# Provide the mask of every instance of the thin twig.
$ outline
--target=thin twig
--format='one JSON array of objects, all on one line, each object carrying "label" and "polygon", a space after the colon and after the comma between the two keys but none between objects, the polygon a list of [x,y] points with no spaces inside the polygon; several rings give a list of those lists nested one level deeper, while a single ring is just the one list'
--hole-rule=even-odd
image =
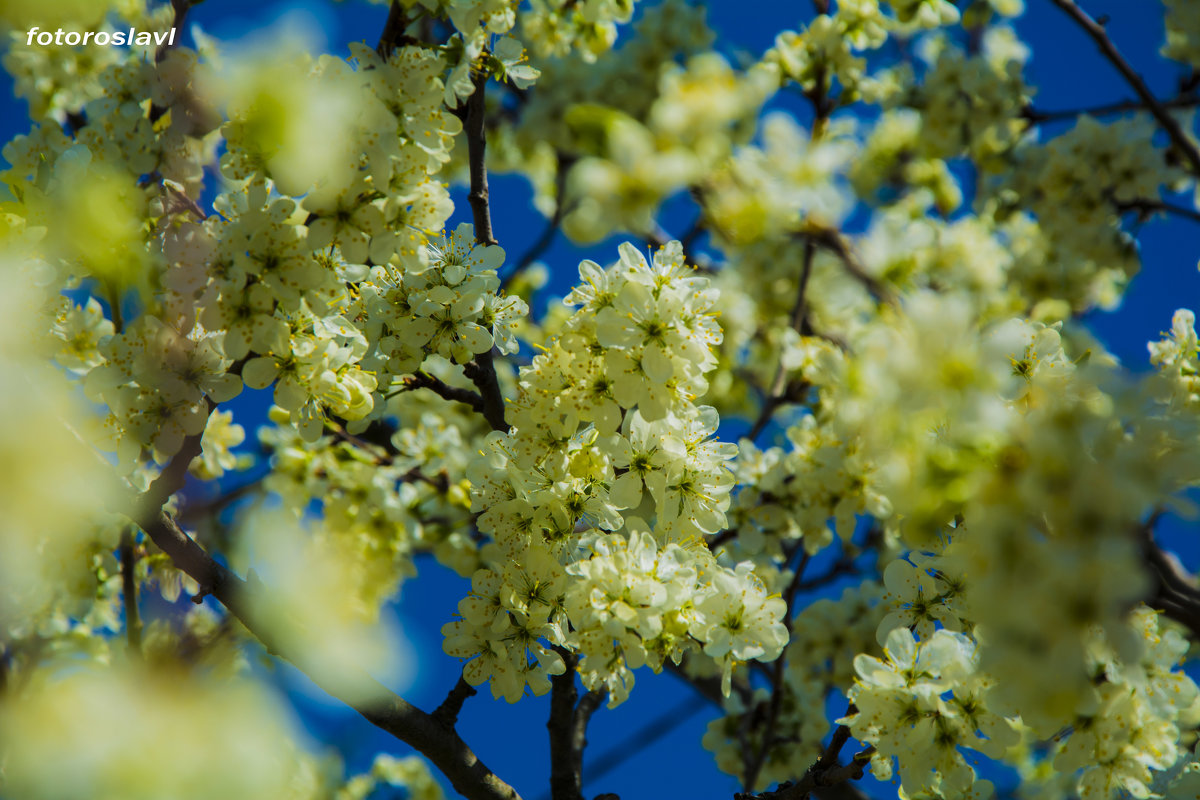
[{"label": "thin twig", "polygon": [[1124,212],[1135,211],[1144,219],[1155,213],[1161,213],[1175,215],[1196,222],[1200,222],[1200,211],[1195,209],[1168,203],[1163,201],[1147,200],[1136,200],[1117,204],[1118,211]]},{"label": "thin twig", "polygon": [[[1030,105],[1023,108],[1021,112],[1022,118],[1034,124],[1074,119],[1083,116],[1099,117],[1129,112],[1143,112],[1148,111],[1144,101],[1130,99],[1098,106],[1069,109],[1047,110],[1038,109]],[[1183,94],[1160,102],[1164,108],[1189,108],[1200,105],[1200,95],[1190,94]]]},{"label": "thin twig", "polygon": [[831,252],[839,258],[846,272],[863,286],[866,290],[877,302],[898,305],[898,301],[889,288],[869,273],[856,257],[840,232],[824,228],[811,228],[798,233],[797,236],[814,242]]},{"label": "thin twig", "polygon": [[1193,174],[1200,175],[1200,153],[1177,121],[1150,90],[1142,78],[1123,57],[1112,42],[1103,26],[1071,0],[1051,0],[1073,19],[1093,40],[1105,56],[1117,69],[1131,86],[1148,110],[1155,118],[1184,157],[1190,163]]},{"label": "thin twig", "polygon": [[[758,417],[746,437],[754,442],[771,420],[775,412],[785,401],[785,394],[787,371],[781,354],[775,375]],[[807,239],[804,245],[803,263],[795,302],[790,317],[790,325],[798,334],[802,333],[807,313],[807,305],[806,294],[812,270],[816,246],[812,239]]]},{"label": "thin twig", "polygon": [[477,412],[482,414],[484,410],[484,402],[482,396],[476,392],[463,388],[450,386],[440,379],[423,371],[418,371],[412,376],[405,379],[403,385],[386,396],[388,399],[403,392],[426,388],[445,399],[462,403],[469,406]]},{"label": "thin twig", "polygon": [[[771,685],[771,692],[766,721],[761,727],[762,734],[759,746],[747,760],[743,784],[745,791],[752,791],[771,749],[775,743],[772,738],[779,715],[785,690],[785,678],[787,662],[786,650],[773,661],[770,681]],[[786,604],[784,624],[790,635],[792,627],[792,613],[796,589],[809,562],[811,556],[804,548],[802,539],[787,556],[784,564],[789,563],[796,552],[801,552],[801,557],[787,588],[783,594]]]},{"label": "thin twig", "polygon": [[585,772],[585,785],[591,785],[630,758],[643,752],[652,744],[664,736],[678,729],[681,722],[709,705],[704,698],[698,695],[691,695],[681,703],[670,709],[657,719],[613,748],[600,755]]},{"label": "thin twig", "polygon": [[[838,757],[843,747],[851,739],[848,726],[840,725],[835,729],[830,742],[820,757],[806,772],[800,781],[781,784],[776,790],[761,793],[756,795],[741,793],[735,795],[735,800],[803,800],[821,788],[861,778],[876,748],[870,746],[855,754],[848,764],[839,764]],[[846,715],[858,711],[851,703]]]}]

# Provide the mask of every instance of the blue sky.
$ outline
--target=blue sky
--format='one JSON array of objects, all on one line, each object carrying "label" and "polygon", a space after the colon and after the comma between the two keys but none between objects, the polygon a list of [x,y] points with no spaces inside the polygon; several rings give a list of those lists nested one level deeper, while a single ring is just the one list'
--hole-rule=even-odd
[{"label": "blue sky", "polygon": [[[587,757],[593,761],[614,749],[626,749],[642,727],[666,714],[678,720],[674,730],[651,746],[639,747],[614,772],[583,788],[586,798],[603,791],[629,798],[655,796],[729,797],[736,788],[733,779],[720,773],[698,742],[713,711],[692,701],[692,692],[671,675],[654,676],[643,669],[629,701],[615,710],[601,709],[592,720]],[[1146,368],[1146,342],[1168,327],[1175,308],[1196,305],[1200,280],[1193,243],[1198,230],[1188,221],[1158,219],[1144,226],[1140,239],[1143,267],[1118,311],[1092,314],[1086,319],[1093,330],[1131,370]],[[1034,104],[1043,111],[1094,105],[1132,98],[1132,92],[1079,29],[1063,13],[1044,0],[1027,0],[1028,11],[1015,25],[1034,53],[1026,72],[1027,83],[1039,87]],[[516,706],[492,700],[487,691],[466,702],[459,729],[481,758],[529,800],[548,794],[547,698],[528,698]],[[236,39],[279,21],[309,29],[316,47],[344,54],[346,41],[376,41],[387,9],[359,2],[265,2],[250,4],[237,0],[209,0],[194,10],[190,19],[221,40]],[[440,628],[450,617],[467,584],[430,563],[429,575],[406,584],[396,607],[413,652],[423,655],[405,697],[427,709],[436,705],[457,679],[458,662],[442,654]],[[1183,68],[1157,57],[1163,39],[1161,7],[1157,1],[1090,0],[1083,5],[1095,16],[1108,14],[1110,36],[1160,97],[1172,95]],[[354,768],[364,768],[377,750],[403,754],[407,749],[348,710],[321,701],[302,677],[285,666],[281,675],[313,740],[338,746]],[[796,27],[811,15],[810,4],[775,0],[713,0],[709,19],[723,41],[756,55],[770,45],[777,30]],[[492,176],[495,230],[509,254],[518,255],[540,234],[543,224],[529,203],[530,191],[519,178]],[[544,257],[555,268],[551,291],[565,292],[584,254],[606,262],[616,253],[611,245],[580,251],[560,240]],[[12,100],[11,80],[0,74],[0,140],[6,141],[27,128],[25,105]],[[1194,567],[1197,551],[1181,522],[1167,521],[1163,538],[1179,547]],[[236,410],[261,414],[262,398],[247,398]],[[454,222],[470,218],[466,202],[459,202]],[[874,787],[880,796],[895,794],[886,787]],[[1056,134],[1066,127],[1046,128]]]}]

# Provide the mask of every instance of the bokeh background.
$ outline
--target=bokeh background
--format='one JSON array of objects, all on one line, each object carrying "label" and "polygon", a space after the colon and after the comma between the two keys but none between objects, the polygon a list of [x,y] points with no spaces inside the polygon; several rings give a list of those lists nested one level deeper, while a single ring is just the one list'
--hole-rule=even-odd
[{"label": "bokeh background", "polygon": [[[667,797],[730,797],[739,787],[734,779],[720,772],[700,743],[706,724],[720,713],[674,676],[640,670],[630,700],[613,710],[602,708],[592,719],[585,758],[584,795],[612,792],[624,798]],[[1117,310],[1091,313],[1084,319],[1096,336],[1133,372],[1148,369],[1146,343],[1168,328],[1175,308],[1198,306],[1200,224],[1183,219],[1159,217],[1146,223],[1138,233],[1143,267]],[[387,7],[360,2],[207,0],[190,12],[181,41],[190,46],[192,25],[223,42],[253,45],[283,31],[299,33],[314,51],[348,55],[348,42],[376,43]],[[1031,50],[1025,82],[1037,88],[1034,104],[1043,111],[1089,107],[1133,98],[1133,92],[1080,29],[1048,0],[1026,0],[1026,12],[1014,22],[1018,33]],[[468,583],[426,559],[422,575],[406,583],[390,609],[404,634],[401,672],[377,677],[420,707],[436,707],[458,678],[459,662],[442,653],[440,630],[468,589]],[[458,728],[482,759],[529,800],[549,798],[547,743],[548,698],[527,698],[513,707],[485,690],[465,704]],[[377,751],[408,755],[409,749],[327,697],[286,664],[269,673],[294,706],[297,724],[307,731],[311,747],[337,749],[352,772],[366,770]],[[1157,56],[1165,36],[1159,0],[1087,0],[1082,4],[1095,18],[1106,14],[1111,38],[1159,96],[1173,95],[1183,67]],[[758,56],[771,45],[777,32],[802,26],[814,13],[808,3],[779,0],[714,0],[706,5],[721,50],[732,60],[742,53]],[[531,204],[531,191],[522,178],[491,175],[492,212],[497,238],[514,259],[540,235],[546,223]],[[586,256],[606,264],[615,259],[617,239],[581,250],[560,238],[542,257],[551,274],[543,296],[556,298],[567,292],[577,276],[577,263]],[[1170,517],[1161,522],[1160,539],[1194,569],[1200,564],[1194,521]],[[0,142],[28,130],[27,106],[13,96],[11,79],[0,72]],[[254,450],[254,429],[264,421],[270,393],[247,390],[230,405],[248,434],[245,449]],[[681,202],[667,207],[661,221],[668,230],[680,234],[691,220]],[[785,108],[803,121],[810,115],[805,103],[783,94],[765,109]],[[998,770],[984,770],[1002,796],[1011,792],[1016,775]],[[868,775],[859,786],[873,797],[895,797],[896,787],[875,782]],[[472,218],[461,186],[449,227]],[[732,440],[749,427],[742,421],[726,420],[721,433]],[[1042,136],[1055,136],[1074,124],[1069,121],[1042,126]],[[845,584],[835,584],[806,599],[839,594]],[[846,707],[841,699],[830,700],[829,713],[836,718]],[[224,479],[230,487],[255,476],[246,473]],[[865,227],[865,216],[852,216],[849,231]],[[810,564],[811,575],[822,572],[822,558]]]}]

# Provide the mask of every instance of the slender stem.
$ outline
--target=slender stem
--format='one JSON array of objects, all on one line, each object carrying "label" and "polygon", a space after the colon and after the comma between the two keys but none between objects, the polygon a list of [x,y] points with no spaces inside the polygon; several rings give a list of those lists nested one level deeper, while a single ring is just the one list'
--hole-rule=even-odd
[{"label": "slender stem", "polygon": [[[781,785],[778,789],[754,795],[743,793],[735,795],[735,800],[804,800],[811,794],[822,788],[861,778],[875,749],[872,745],[855,754],[847,765],[839,764],[838,756],[850,737],[848,726],[840,725],[835,729],[830,742],[820,757],[806,772],[800,781]],[[851,703],[846,714],[852,714],[858,710]]]},{"label": "slender stem", "polygon": [[1196,222],[1200,222],[1200,211],[1195,209],[1159,201],[1147,200],[1139,200],[1117,204],[1118,212],[1136,211],[1145,217],[1155,213],[1162,213],[1174,215]]},{"label": "slender stem", "polygon": [[[784,679],[786,672],[787,660],[785,651],[772,663],[771,682],[771,694],[765,723],[761,728],[762,734],[759,746],[747,760],[743,784],[746,791],[752,790],[771,750],[775,743],[773,739],[774,730],[780,713],[785,687]],[[790,634],[792,627],[792,613],[796,589],[810,560],[810,554],[805,550],[802,539],[788,555],[785,563],[790,562],[796,552],[801,552],[801,557],[783,597],[788,605],[784,616],[784,623]]]},{"label": "slender stem", "polygon": [[[772,384],[764,401],[759,415],[747,436],[751,441],[755,441],[770,421],[777,409],[784,404],[787,372],[781,353],[780,360]],[[798,285],[797,295],[790,318],[790,326],[798,333],[802,333],[807,313],[806,293],[812,270],[816,247],[812,239],[807,239],[804,246],[803,263]]]},{"label": "slender stem", "polygon": [[[1073,119],[1084,115],[1097,117],[1128,112],[1147,111],[1145,103],[1141,100],[1123,100],[1099,106],[1056,110],[1041,110],[1029,105],[1022,109],[1021,116],[1026,120],[1034,124]],[[1192,94],[1185,94],[1161,102],[1163,108],[1189,108],[1200,105],[1200,96]]]},{"label": "slender stem", "polygon": [[1105,56],[1117,69],[1131,86],[1147,109],[1156,119],[1191,167],[1193,174],[1200,175],[1200,153],[1177,121],[1150,90],[1142,78],[1123,57],[1112,42],[1103,26],[1082,9],[1072,0],[1051,0],[1073,19],[1093,40]]}]

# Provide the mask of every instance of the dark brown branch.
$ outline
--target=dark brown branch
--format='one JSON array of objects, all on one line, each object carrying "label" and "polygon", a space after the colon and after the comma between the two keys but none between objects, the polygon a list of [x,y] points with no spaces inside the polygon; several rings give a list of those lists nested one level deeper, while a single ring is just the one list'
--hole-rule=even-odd
[{"label": "dark brown branch", "polygon": [[1136,200],[1117,204],[1118,211],[1123,212],[1133,211],[1138,213],[1140,219],[1144,220],[1156,213],[1161,213],[1179,216],[1195,222],[1200,222],[1200,212],[1195,209],[1159,201],[1149,200]]},{"label": "dark brown branch", "polygon": [[1146,601],[1151,607],[1162,610],[1165,615],[1188,628],[1192,635],[1200,639],[1200,590],[1194,577],[1190,575],[1173,555],[1163,550],[1155,540],[1154,528],[1163,513],[1159,509],[1137,528],[1136,534],[1141,550],[1144,563],[1152,582],[1151,592]]},{"label": "dark brown branch", "polygon": [[187,503],[177,517],[184,522],[191,522],[218,513],[240,499],[263,488],[263,478],[258,478],[233,488],[209,500],[198,503]]},{"label": "dark brown branch", "polygon": [[[875,748],[870,746],[855,754],[848,764],[842,765],[838,760],[841,751],[850,738],[850,729],[844,725],[839,725],[834,731],[829,744],[819,758],[806,772],[800,781],[781,784],[776,790],[756,794],[740,793],[735,795],[735,800],[805,800],[810,794],[817,793],[822,787],[829,787],[862,777]],[[853,714],[858,710],[851,703],[846,714]]]},{"label": "dark brown branch", "polygon": [[492,351],[476,354],[475,360],[464,365],[464,374],[473,381],[479,390],[483,403],[481,412],[493,429],[500,431],[508,431],[509,427],[505,416],[505,402],[500,389]]},{"label": "dark brown branch", "polygon": [[547,724],[549,735],[550,771],[550,786],[552,800],[582,800],[582,749],[575,751],[574,722],[578,692],[576,686],[576,672],[577,656],[562,648],[555,648],[567,667],[563,673],[551,677],[552,691],[549,717]]},{"label": "dark brown branch", "polygon": [[587,727],[593,714],[597,711],[607,695],[606,691],[589,690],[579,701],[576,707],[572,725],[572,747],[579,761],[579,768],[582,772],[582,755],[587,743],[586,735]]},{"label": "dark brown branch", "polygon": [[[486,163],[486,129],[485,96],[488,74],[481,68],[474,77],[474,91],[464,106],[454,111],[464,122],[464,130],[467,137],[470,180],[471,189],[468,197],[473,213],[476,242],[483,245],[497,245],[491,221]],[[476,356],[474,360],[464,366],[464,373],[477,386],[482,403],[480,410],[494,430],[507,431],[508,427],[505,417],[504,400],[499,387],[491,350]]]},{"label": "dark brown branch", "polygon": [[[179,38],[182,34],[179,30],[185,20],[189,9],[192,5],[199,4],[194,0],[170,0],[173,11],[173,16],[171,27],[175,32],[175,36],[169,38]],[[161,63],[173,45],[167,42],[158,45],[155,55],[155,63]],[[156,118],[152,116],[152,120]]]},{"label": "dark brown branch", "polygon": [[464,107],[460,106],[455,112],[463,121],[468,144],[470,187],[468,198],[473,214],[476,240],[483,245],[497,245],[493,232],[490,211],[488,182],[486,166],[486,90],[488,73],[480,68],[473,78],[474,90]]},{"label": "dark brown branch", "polygon": [[457,682],[440,705],[435,709],[431,716],[446,728],[453,729],[456,725],[458,716],[466,699],[473,696],[477,693],[476,689],[472,686],[460,675]]},{"label": "dark brown branch", "polygon": [[138,587],[136,575],[137,556],[131,527],[127,525],[122,532],[119,547],[122,582],[122,598],[125,617],[126,638],[129,651],[133,658],[140,658],[141,652],[142,624],[140,618],[138,602]]},{"label": "dark brown branch", "polygon": [[1122,75],[1134,90],[1148,111],[1153,115],[1175,146],[1189,163],[1193,174],[1200,175],[1200,153],[1177,121],[1150,90],[1143,79],[1120,54],[1103,26],[1071,0],[1051,0],[1073,19],[1093,40],[1105,56]]},{"label": "dark brown branch", "polygon": [[[1098,106],[1071,109],[1043,110],[1030,106],[1023,107],[1020,117],[1034,124],[1074,119],[1083,116],[1099,117],[1129,112],[1143,112],[1148,110],[1144,102],[1140,100],[1125,100]],[[1163,108],[1190,108],[1200,105],[1200,95],[1187,94],[1161,101]]]},{"label": "dark brown branch", "polygon": [[[780,712],[785,688],[785,677],[787,662],[786,649],[771,665],[771,691],[766,721],[762,727],[763,733],[758,748],[747,758],[743,784],[746,791],[752,791],[754,786],[772,748],[776,743],[772,738]],[[792,628],[792,616],[796,589],[800,582],[811,556],[804,548],[802,539],[787,555],[785,564],[791,561],[797,551],[802,554],[783,596],[787,606],[783,621],[790,635]]]},{"label": "dark brown branch", "polygon": [[404,5],[398,0],[392,0],[389,10],[376,50],[383,59],[388,59],[397,46],[416,44],[416,40],[406,35],[405,32],[410,22]]},{"label": "dark brown branch", "polygon": [[462,403],[469,406],[478,413],[484,414],[484,402],[482,396],[475,392],[468,389],[450,386],[440,379],[423,371],[418,371],[412,376],[405,379],[402,387],[387,396],[390,397],[402,392],[426,388],[445,399]]}]

